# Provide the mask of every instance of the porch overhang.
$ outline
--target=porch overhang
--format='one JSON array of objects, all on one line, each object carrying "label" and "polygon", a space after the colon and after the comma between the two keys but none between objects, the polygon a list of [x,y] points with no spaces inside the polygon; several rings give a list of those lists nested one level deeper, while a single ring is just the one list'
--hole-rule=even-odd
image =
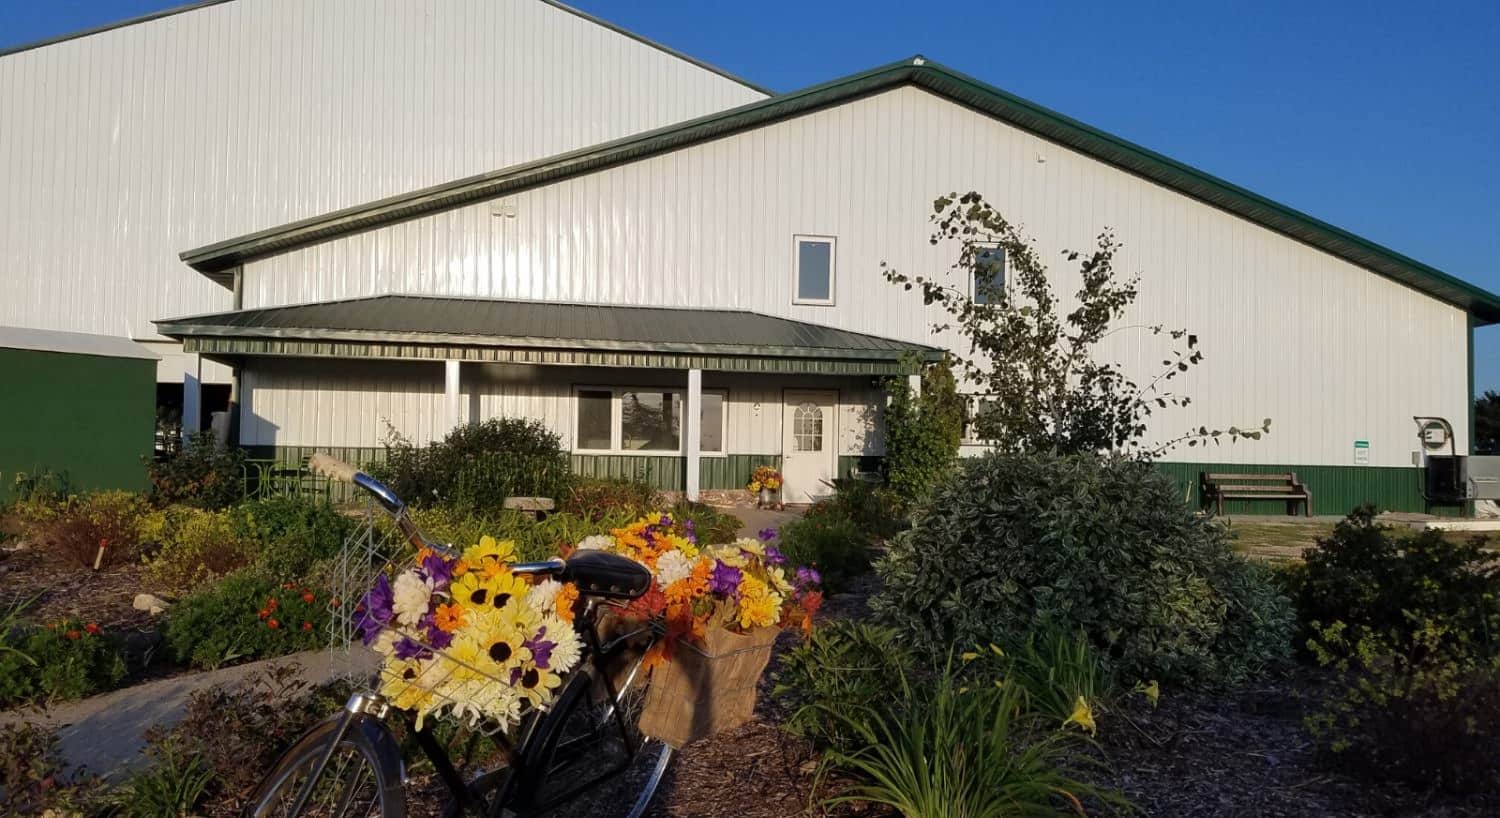
[{"label": "porch overhang", "polygon": [[753,373],[886,376],[911,373],[914,361],[938,361],[944,355],[938,348],[744,311],[390,295],[366,298],[239,311],[156,321],[160,333],[183,341],[184,350],[217,358],[274,357],[440,361],[566,366],[689,369]]}]

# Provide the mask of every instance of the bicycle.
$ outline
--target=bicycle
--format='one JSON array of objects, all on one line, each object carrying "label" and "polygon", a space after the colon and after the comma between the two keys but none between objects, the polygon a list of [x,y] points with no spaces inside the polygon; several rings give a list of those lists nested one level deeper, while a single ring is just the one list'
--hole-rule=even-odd
[{"label": "bicycle", "polygon": [[[284,753],[253,794],[244,814],[253,818],[300,818],[304,816],[405,818],[404,758],[388,720],[402,718],[450,796],[443,815],[506,818],[549,814],[591,795],[608,803],[591,805],[590,814],[599,814],[599,806],[624,809],[628,818],[640,818],[673,760],[672,746],[639,733],[635,725],[647,680],[640,669],[645,652],[663,632],[655,621],[620,634],[600,635],[601,613],[644,595],[653,580],[647,568],[618,555],[589,550],[569,558],[510,565],[512,573],[574,583],[580,591],[573,622],[584,644],[584,658],[546,707],[530,709],[519,722],[513,738],[498,730],[492,736],[505,762],[466,781],[427,722],[418,728],[412,717],[373,690],[353,693],[341,712],[317,725]],[[308,464],[315,472],[363,488],[394,522],[399,537],[418,550],[425,548],[452,555],[450,547],[428,541],[407,515],[404,502],[379,481],[325,454],[316,454]]]}]

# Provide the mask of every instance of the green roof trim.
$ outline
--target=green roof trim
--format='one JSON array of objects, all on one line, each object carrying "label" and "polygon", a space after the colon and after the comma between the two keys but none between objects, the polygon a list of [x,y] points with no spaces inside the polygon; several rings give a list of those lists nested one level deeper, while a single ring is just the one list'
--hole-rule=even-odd
[{"label": "green roof trim", "polygon": [[424,189],[183,252],[182,261],[224,283],[226,271],[249,260],[543,185],[554,181],[642,159],[816,111],[904,85],[914,85],[1324,251],[1469,311],[1484,324],[1500,323],[1500,297],[1397,252],[1192,167],[918,56],[837,80],[611,142]]},{"label": "green roof trim", "polygon": [[739,371],[869,375],[902,374],[908,355],[935,362],[943,353],[934,347],[744,311],[395,295],[384,296],[245,310],[155,322],[160,333],[183,340],[187,351],[229,356],[285,356],[477,361],[550,365],[656,367]]}]

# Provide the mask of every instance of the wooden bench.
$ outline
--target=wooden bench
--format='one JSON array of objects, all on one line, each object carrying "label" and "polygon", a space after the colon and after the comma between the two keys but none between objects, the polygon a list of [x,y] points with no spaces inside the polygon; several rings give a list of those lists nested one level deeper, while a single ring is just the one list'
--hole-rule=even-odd
[{"label": "wooden bench", "polygon": [[507,510],[513,510],[530,517],[535,521],[539,522],[546,518],[555,508],[555,502],[551,498],[510,496],[504,499],[502,507]]},{"label": "wooden bench", "polygon": [[1309,489],[1299,482],[1295,473],[1267,474],[1202,473],[1201,478],[1204,496],[1215,500],[1217,504],[1217,514],[1223,516],[1225,500],[1286,500],[1288,515],[1295,515],[1297,503],[1302,502],[1305,516],[1311,516],[1311,497]]}]

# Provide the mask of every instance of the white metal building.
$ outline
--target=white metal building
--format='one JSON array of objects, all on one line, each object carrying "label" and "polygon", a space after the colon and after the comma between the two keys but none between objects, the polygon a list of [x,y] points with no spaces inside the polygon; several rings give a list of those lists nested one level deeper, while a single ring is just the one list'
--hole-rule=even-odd
[{"label": "white metal building", "polygon": [[[882,453],[879,379],[900,372],[900,355],[938,356],[957,339],[931,333],[932,311],[880,277],[881,261],[923,275],[947,270],[952,260],[927,243],[932,199],[951,191],[977,190],[1031,233],[1045,259],[1087,244],[1106,225],[1125,243],[1117,268],[1143,274],[1133,322],[1188,327],[1199,336],[1208,361],[1181,384],[1193,405],[1154,416],[1151,434],[1164,439],[1196,425],[1252,425],[1272,417],[1273,433],[1258,443],[1183,452],[1164,466],[1190,485],[1200,470],[1296,471],[1312,488],[1317,512],[1339,512],[1365,500],[1391,508],[1421,508],[1413,415],[1451,418],[1466,451],[1471,402],[1473,327],[1500,321],[1500,298],[1374,243],[931,62],[916,58],[770,99],[681,60],[706,76],[700,117],[616,139],[558,143],[559,150],[467,168],[436,185],[383,189],[388,196],[242,232],[224,229],[202,244],[172,239],[184,262],[224,289],[195,312],[170,303],[156,308],[157,331],[240,373],[240,442],[290,460],[314,447],[338,447],[355,459],[374,457],[388,425],[421,443],[457,423],[501,414],[540,417],[565,438],[580,472],[644,476],[666,489],[732,488],[759,462],[781,463],[794,501],[819,491],[820,482]],[[1108,353],[1137,373],[1153,372],[1164,348],[1149,339],[1123,337]],[[1071,293],[1075,271],[1057,265],[1057,290]],[[567,12],[537,5],[542,22]],[[440,88],[441,76],[411,86]],[[446,150],[444,131],[429,149]]]}]

